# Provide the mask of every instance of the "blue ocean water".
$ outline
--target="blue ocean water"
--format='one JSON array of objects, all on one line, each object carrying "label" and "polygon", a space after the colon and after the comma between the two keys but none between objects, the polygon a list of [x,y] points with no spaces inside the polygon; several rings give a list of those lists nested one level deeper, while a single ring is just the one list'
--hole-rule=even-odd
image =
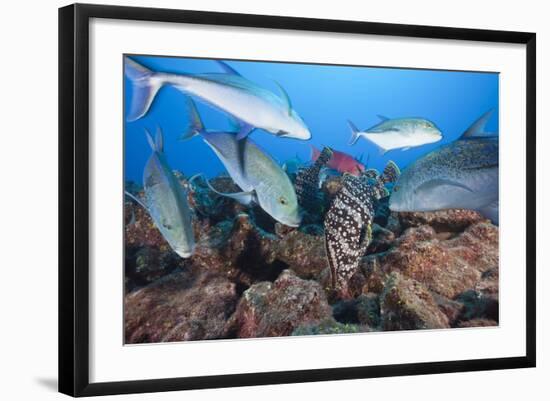
[{"label": "blue ocean water", "polygon": [[[494,112],[486,131],[498,132],[499,73],[490,73],[326,65],[239,61],[226,62],[246,78],[278,94],[277,82],[286,90],[294,108],[304,121],[313,135],[309,141],[276,137],[261,130],[254,131],[250,137],[281,164],[296,156],[307,162],[311,157],[311,145],[320,148],[326,145],[368,162],[368,167],[382,169],[390,159],[403,168],[423,155],[444,144],[454,141],[479,117],[492,108]],[[125,180],[141,183],[143,170],[151,151],[144,134],[145,129],[154,132],[159,126],[164,134],[166,155],[170,167],[190,176],[200,172],[211,178],[224,172],[224,167],[210,148],[199,136],[186,141],[178,139],[188,126],[189,122],[183,93],[170,86],[161,89],[147,115],[134,122],[125,122]],[[352,146],[348,145],[351,133],[347,123],[349,118],[361,131],[380,122],[377,114],[391,118],[422,117],[433,121],[443,132],[443,141],[407,150],[393,150],[382,156],[377,147],[361,138]],[[214,60],[203,59],[143,56],[131,56],[135,61],[155,71],[185,73],[222,72]],[[207,129],[229,130],[231,126],[227,116],[219,111],[197,102],[204,125]],[[125,78],[125,106],[128,113],[132,92],[130,82]]]}]

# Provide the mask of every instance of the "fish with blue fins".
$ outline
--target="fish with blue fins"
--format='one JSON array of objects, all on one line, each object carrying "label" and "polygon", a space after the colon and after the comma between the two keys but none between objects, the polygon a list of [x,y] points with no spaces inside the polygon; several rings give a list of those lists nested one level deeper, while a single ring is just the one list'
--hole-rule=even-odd
[{"label": "fish with blue fins", "polygon": [[338,193],[333,201],[329,210],[326,215],[324,224],[325,232],[325,248],[331,272],[331,280],[332,288],[340,292],[343,298],[348,296],[348,284],[349,280],[357,270],[361,259],[364,255],[372,238],[371,228],[375,213],[376,202],[388,192],[382,190],[383,184],[391,182],[395,179],[393,165],[384,170],[383,174],[375,177],[371,176],[375,169],[366,170],[368,175],[356,177],[350,174],[343,175],[342,189]]},{"label": "fish with blue fins", "polygon": [[218,157],[235,183],[241,188],[243,192],[233,193],[223,193],[218,191],[206,180],[210,189],[221,196],[229,197],[244,205],[257,204],[267,213],[276,220],[283,224],[293,227],[300,226],[301,220],[296,193],[288,176],[282,168],[266,153],[249,138],[237,139],[237,132],[223,132],[205,129],[194,102],[188,97],[187,101],[191,122],[188,132],[183,135],[182,139],[188,139],[194,136],[199,135]]},{"label": "fish with blue fins", "polygon": [[171,248],[182,258],[188,258],[194,253],[195,243],[192,224],[192,212],[188,203],[188,194],[172,172],[164,154],[163,136],[159,128],[154,141],[150,134],[146,131],[147,139],[152,150],[152,154],[148,160],[143,173],[144,200],[139,199],[127,191],[126,194],[145,209],[151,217],[154,223]]},{"label": "fish with blue fins", "polygon": [[403,212],[420,211],[432,211],[450,209],[469,209],[476,210],[489,219],[495,224],[499,224],[499,145],[498,136],[485,132],[485,126],[489,120],[491,111],[483,115],[470,126],[458,140],[441,147],[419,159],[406,168],[394,187],[390,199],[389,206],[392,211]]},{"label": "fish with blue fins", "polygon": [[348,120],[348,124],[352,132],[350,141],[350,145],[354,145],[357,141],[361,137],[374,144],[379,148],[381,155],[391,150],[398,149],[407,150],[411,148],[437,142],[442,139],[442,134],[439,128],[432,122],[423,118],[400,118],[392,119],[382,116],[378,116],[381,120],[381,122],[363,131],[359,130],[352,122]]},{"label": "fish with blue fins", "polygon": [[129,57],[125,57],[124,63],[125,73],[132,83],[133,93],[128,117],[128,121],[135,121],[146,115],[158,92],[164,85],[170,85],[187,95],[195,97],[207,104],[232,116],[242,122],[237,138],[241,140],[256,128],[262,129],[276,136],[307,140],[311,138],[311,134],[305,123],[292,106],[290,98],[283,88],[277,84],[281,92],[279,96],[243,77],[231,67],[222,61],[217,61],[224,71],[223,73],[204,73],[200,74],[170,73],[152,71]]}]

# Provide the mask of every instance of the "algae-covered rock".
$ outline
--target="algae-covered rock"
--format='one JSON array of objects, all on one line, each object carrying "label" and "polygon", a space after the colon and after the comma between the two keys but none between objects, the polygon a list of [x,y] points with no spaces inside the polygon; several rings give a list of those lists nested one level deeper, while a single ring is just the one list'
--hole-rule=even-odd
[{"label": "algae-covered rock", "polygon": [[398,330],[431,329],[446,328],[450,327],[447,316],[440,310],[437,304],[427,289],[418,282],[412,279],[407,278],[396,272],[394,272],[389,275],[383,294],[381,296],[381,322],[383,330]]},{"label": "algae-covered rock", "polygon": [[354,324],[346,324],[340,323],[332,319],[328,319],[326,320],[314,325],[305,325],[297,327],[292,333],[293,336],[314,335],[323,334],[321,335],[334,334],[350,334],[368,331],[368,329]]},{"label": "algae-covered rock", "polygon": [[128,294],[124,297],[124,307],[125,343],[142,343],[213,339],[225,337],[225,324],[233,312],[238,300],[235,284],[223,277],[215,275],[210,272],[194,272],[187,270],[182,272],[174,273],[163,278],[150,285]]},{"label": "algae-covered rock", "polygon": [[297,327],[314,325],[332,317],[331,309],[328,304],[323,290],[315,281],[299,279],[292,270],[285,270],[274,283],[266,282],[256,283],[244,292],[235,312],[228,323],[227,328],[229,335],[241,338],[250,337],[261,337],[284,336],[290,335]]},{"label": "algae-covered rock", "polygon": [[445,210],[430,212],[402,212],[398,213],[400,224],[405,228],[422,226],[423,225],[428,225],[432,227],[437,231],[462,231],[472,224],[488,220],[476,211],[464,209],[448,209],[450,210]]},{"label": "algae-covered rock", "polygon": [[401,237],[395,242],[394,247],[380,258],[381,268],[384,272],[399,271],[404,275],[424,284],[427,288],[447,298],[452,299],[469,289],[473,288],[480,281],[483,272],[498,265],[498,228],[489,223],[481,222],[467,228],[464,232],[453,238],[441,241],[435,237],[435,232],[430,226],[423,226],[407,229]]},{"label": "algae-covered rock", "polygon": [[376,330],[379,328],[381,322],[380,315],[380,300],[377,294],[370,293],[368,294],[363,294],[355,299],[347,300],[342,300],[332,305],[334,318],[339,322],[349,324],[354,324]]}]

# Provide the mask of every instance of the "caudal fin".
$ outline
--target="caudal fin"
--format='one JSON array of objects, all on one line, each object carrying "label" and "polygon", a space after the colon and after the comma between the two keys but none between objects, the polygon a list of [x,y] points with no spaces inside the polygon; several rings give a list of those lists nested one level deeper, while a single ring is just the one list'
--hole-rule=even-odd
[{"label": "caudal fin", "polygon": [[157,152],[162,153],[164,150],[164,139],[160,127],[157,127],[157,128],[154,140],[153,138],[149,131],[146,128],[145,131],[146,137],[149,144],[153,152]]},{"label": "caudal fin", "polygon": [[124,61],[124,65],[125,75],[130,79],[132,86],[132,99],[130,105],[130,110],[127,117],[127,121],[134,121],[139,119],[145,115],[148,111],[158,91],[162,86],[162,82],[157,78],[155,73],[130,58],[126,57]]},{"label": "caudal fin", "polygon": [[359,138],[359,132],[358,128],[354,125],[352,121],[349,120],[347,121],[352,133],[352,135],[349,142],[350,145],[354,145],[357,141]]}]

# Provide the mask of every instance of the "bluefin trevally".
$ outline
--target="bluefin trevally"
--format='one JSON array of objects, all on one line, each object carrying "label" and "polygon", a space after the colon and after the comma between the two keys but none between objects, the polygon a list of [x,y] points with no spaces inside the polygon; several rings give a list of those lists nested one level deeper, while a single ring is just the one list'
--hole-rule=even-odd
[{"label": "bluefin trevally", "polygon": [[167,162],[163,149],[163,140],[162,133],[158,129],[155,140],[146,132],[148,142],[152,149],[152,153],[146,164],[143,175],[143,184],[145,199],[141,200],[127,192],[125,193],[144,207],[163,236],[174,251],[183,258],[190,257],[194,250],[195,244],[191,218],[192,213],[188,203],[187,192],[177,180]]},{"label": "bluefin trevally", "polygon": [[249,138],[239,140],[234,132],[221,132],[205,129],[193,101],[188,98],[188,105],[191,118],[191,123],[188,131],[182,138],[186,139],[198,134],[214,152],[218,157],[235,183],[244,191],[231,194],[218,192],[207,182],[211,189],[223,196],[228,196],[246,205],[255,202],[266,212],[276,220],[288,226],[297,227],[301,221],[295,189],[285,171],[266,153],[261,149]]},{"label": "bluefin trevally", "polygon": [[229,114],[243,123],[238,134],[239,139],[246,137],[254,128],[259,128],[277,136],[306,140],[311,138],[310,132],[303,120],[293,108],[288,95],[280,85],[281,97],[243,77],[225,63],[218,61],[225,73],[179,74],[152,71],[126,56],[125,61],[125,72],[133,84],[133,95],[128,120],[133,121],[143,117],[148,111],[159,89],[165,85],[171,85],[184,93],[195,97],[215,108]]},{"label": "bluefin trevally", "polygon": [[351,121],[348,121],[352,134],[350,141],[350,145],[354,145],[361,136],[376,145],[382,154],[394,149],[408,150],[409,148],[421,146],[426,144],[438,142],[442,139],[442,134],[439,128],[432,122],[423,118],[402,118],[390,119],[380,115],[381,122],[361,132]]},{"label": "bluefin trevally", "polygon": [[393,189],[389,204],[390,209],[394,211],[431,211],[458,208],[477,210],[496,224],[499,220],[499,146],[498,137],[488,136],[482,132],[488,118],[486,113],[464,132],[463,136],[457,140],[433,151],[408,166],[400,177]]}]

